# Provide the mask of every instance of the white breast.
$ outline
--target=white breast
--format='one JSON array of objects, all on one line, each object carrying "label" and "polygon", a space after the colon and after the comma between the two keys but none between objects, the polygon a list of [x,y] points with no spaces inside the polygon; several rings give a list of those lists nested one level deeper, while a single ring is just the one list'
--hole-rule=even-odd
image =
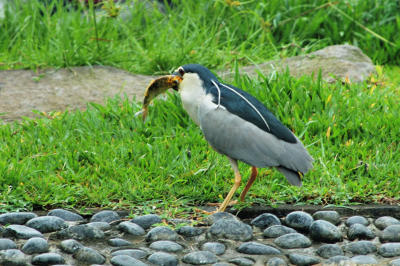
[{"label": "white breast", "polygon": [[182,81],[179,86],[179,90],[181,97],[182,103],[184,108],[192,119],[198,125],[200,125],[199,113],[198,113],[200,105],[205,105],[210,107],[208,108],[216,108],[217,105],[212,102],[213,98],[212,94],[206,94],[203,88],[203,83],[197,74],[193,73],[186,73],[184,76]]}]

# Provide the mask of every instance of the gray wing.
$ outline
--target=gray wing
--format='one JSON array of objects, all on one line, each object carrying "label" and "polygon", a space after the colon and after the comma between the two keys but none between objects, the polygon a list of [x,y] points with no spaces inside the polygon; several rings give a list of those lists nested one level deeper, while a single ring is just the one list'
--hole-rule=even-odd
[{"label": "gray wing", "polygon": [[239,117],[229,112],[223,108],[210,108],[207,106],[202,106],[199,111],[199,115],[200,126],[206,139],[215,150],[231,158],[239,160],[256,167],[276,167],[288,177],[280,168],[285,168],[291,171],[305,173],[312,168],[312,158],[299,140],[295,143],[290,143],[280,139]]}]

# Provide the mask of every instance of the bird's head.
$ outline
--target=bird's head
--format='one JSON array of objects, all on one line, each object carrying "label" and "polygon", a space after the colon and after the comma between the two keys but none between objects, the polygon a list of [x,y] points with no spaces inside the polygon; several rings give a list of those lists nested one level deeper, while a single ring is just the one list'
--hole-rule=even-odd
[{"label": "bird's head", "polygon": [[199,64],[187,64],[182,66],[181,66],[171,75],[177,76],[182,78],[182,79],[179,85],[175,88],[174,89],[178,91],[180,88],[181,84],[186,84],[191,82],[200,81],[203,85],[205,87],[211,85],[211,80],[212,80],[216,81],[217,79],[215,75],[207,68]]},{"label": "bird's head", "polygon": [[207,86],[211,84],[211,80],[216,80],[215,76],[210,70],[203,66],[198,64],[187,64],[182,66],[181,66],[171,75],[163,76],[152,81],[147,88],[145,92],[142,110],[136,113],[136,116],[142,114],[144,120],[145,120],[148,112],[148,107],[152,100],[160,94],[171,88],[179,92],[182,84],[189,84],[193,82],[197,82],[197,84],[203,84],[203,86]]}]

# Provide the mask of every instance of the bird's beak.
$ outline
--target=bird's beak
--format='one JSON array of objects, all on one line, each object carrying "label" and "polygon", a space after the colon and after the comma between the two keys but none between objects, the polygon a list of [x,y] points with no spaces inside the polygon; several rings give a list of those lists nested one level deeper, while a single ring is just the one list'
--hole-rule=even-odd
[{"label": "bird's beak", "polygon": [[179,85],[181,82],[183,78],[182,77],[179,73],[175,72],[171,75],[171,80],[169,82],[173,84],[171,88],[175,90],[176,91],[180,90],[179,89]]},{"label": "bird's beak", "polygon": [[146,89],[145,91],[143,105],[142,110],[136,113],[135,116],[142,114],[143,122],[146,118],[148,113],[148,107],[152,100],[158,96],[159,94],[164,93],[167,89],[171,88],[177,91],[179,89],[179,85],[182,80],[182,78],[179,74],[175,75],[175,73],[171,75],[169,75],[163,76],[159,78],[153,80]]}]

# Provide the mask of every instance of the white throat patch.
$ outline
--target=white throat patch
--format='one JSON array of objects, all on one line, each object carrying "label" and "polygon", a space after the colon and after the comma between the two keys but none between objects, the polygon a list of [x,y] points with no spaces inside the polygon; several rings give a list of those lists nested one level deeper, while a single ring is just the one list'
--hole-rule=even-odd
[{"label": "white throat patch", "polygon": [[199,121],[198,112],[200,105],[210,105],[210,107],[214,108],[217,106],[212,101],[214,97],[210,94],[207,95],[203,87],[203,82],[200,78],[197,73],[185,73],[182,81],[179,86],[179,92],[181,96],[182,103],[184,108],[195,123],[199,125]]}]

